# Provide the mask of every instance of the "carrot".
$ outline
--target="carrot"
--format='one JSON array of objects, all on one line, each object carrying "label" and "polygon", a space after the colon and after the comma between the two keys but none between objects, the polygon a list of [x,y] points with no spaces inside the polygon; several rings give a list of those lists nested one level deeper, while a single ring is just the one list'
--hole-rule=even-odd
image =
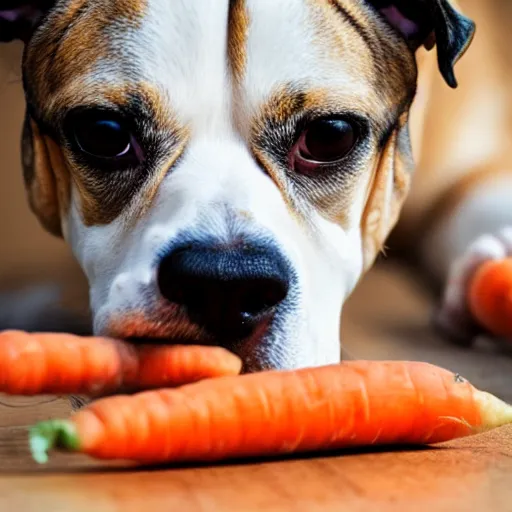
[{"label": "carrot", "polygon": [[512,338],[512,258],[500,260],[491,260],[484,263],[478,268],[470,283],[467,296],[469,310],[476,320],[493,335],[500,337]]},{"label": "carrot", "polygon": [[489,394],[477,390],[461,377],[443,369],[424,363],[386,362],[366,362],[362,361],[287,372],[266,372],[208,380],[178,388],[149,391],[131,396],[118,396],[101,399],[75,414],[68,420],[45,421],[32,428],[30,435],[31,450],[35,460],[41,463],[47,462],[48,452],[52,448],[81,452],[100,459],[124,459],[144,463],[156,463],[186,461],[210,461],[251,456],[259,456],[373,445],[436,443],[476,433],[512,422],[512,407]]},{"label": "carrot", "polygon": [[221,347],[191,346],[136,346],[119,340],[97,337],[82,337],[66,334],[31,334],[19,331],[0,332],[0,392],[16,395],[55,394],[80,394],[94,396],[109,394],[121,390],[136,390],[176,386],[193,382],[205,378],[239,374],[241,370],[241,359]]}]

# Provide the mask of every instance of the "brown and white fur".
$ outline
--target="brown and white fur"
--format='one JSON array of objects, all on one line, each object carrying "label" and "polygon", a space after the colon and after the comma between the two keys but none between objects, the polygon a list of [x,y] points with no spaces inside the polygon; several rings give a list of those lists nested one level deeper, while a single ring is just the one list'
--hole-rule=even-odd
[{"label": "brown and white fur", "polygon": [[[67,241],[88,280],[95,333],[142,339],[226,344],[244,358],[247,370],[309,366],[337,362],[340,357],[340,317],[344,302],[382,249],[403,208],[403,220],[397,232],[403,241],[411,241],[426,268],[448,284],[437,322],[453,335],[468,337],[472,331],[461,300],[465,279],[479,259],[502,255],[512,250],[511,168],[507,159],[509,56],[506,52],[507,9],[501,0],[465,0],[461,6],[478,24],[477,38],[456,69],[459,89],[454,90],[453,66],[473,40],[470,21],[450,9],[459,7],[445,0],[384,1],[346,0],[50,0],[37,3],[14,1],[0,16],[6,40],[19,36],[27,41],[22,68],[27,110],[22,152],[29,203],[45,227]],[[215,281],[229,305],[243,310],[234,295],[250,301],[242,283],[258,297],[265,282],[278,291],[271,298],[261,296],[249,329],[244,336],[218,334],[215,318],[236,318],[211,292],[207,298],[214,317],[201,305],[173,289],[183,276],[172,273],[162,286],[162,265],[190,250],[200,280],[186,282],[200,295],[202,280]],[[86,156],[73,138],[91,107],[131,126],[136,160],[120,167]],[[332,163],[305,162],[300,148],[311,122],[325,118],[343,119],[356,129],[356,142],[350,150]],[[236,282],[236,293],[222,288],[226,282]]]}]

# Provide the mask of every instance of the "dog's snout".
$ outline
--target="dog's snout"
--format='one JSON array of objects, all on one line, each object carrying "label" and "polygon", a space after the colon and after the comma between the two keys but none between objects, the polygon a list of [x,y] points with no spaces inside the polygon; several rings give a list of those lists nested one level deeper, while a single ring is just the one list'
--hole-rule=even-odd
[{"label": "dog's snout", "polygon": [[283,257],[276,251],[247,246],[233,247],[205,245],[178,249],[169,254],[161,261],[158,272],[158,283],[161,294],[170,302],[184,306],[190,319],[213,336],[226,340],[243,339],[250,335],[258,325],[270,318],[278,305],[286,298],[289,288],[289,276],[288,267]]}]

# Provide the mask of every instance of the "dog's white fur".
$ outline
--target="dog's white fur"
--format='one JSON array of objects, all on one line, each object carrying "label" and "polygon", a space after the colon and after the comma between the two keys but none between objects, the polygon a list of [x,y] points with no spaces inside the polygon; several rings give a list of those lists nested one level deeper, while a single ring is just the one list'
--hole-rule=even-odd
[{"label": "dog's white fur", "polygon": [[[471,194],[466,199],[460,206],[446,221],[426,237],[423,243],[423,255],[425,263],[438,278],[446,280],[449,276],[453,264],[465,256],[470,256],[474,252],[471,248],[478,240],[477,247],[482,248],[488,245],[490,254],[496,253],[494,247],[496,238],[502,230],[512,225],[512,211],[511,207],[512,189],[512,178],[502,177],[483,184]],[[505,244],[498,252],[498,256],[504,257],[507,248]],[[488,234],[489,244],[485,243]]]}]

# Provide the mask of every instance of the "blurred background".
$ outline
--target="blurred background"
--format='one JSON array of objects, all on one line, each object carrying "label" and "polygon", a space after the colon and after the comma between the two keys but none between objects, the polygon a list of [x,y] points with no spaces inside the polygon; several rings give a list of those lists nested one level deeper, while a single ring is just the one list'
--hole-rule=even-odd
[{"label": "blurred background", "polygon": [[[22,44],[13,43],[8,45],[0,44],[0,238],[1,242],[0,255],[0,328],[4,328],[6,322],[25,322],[18,316],[30,308],[32,322],[43,317],[51,324],[67,321],[63,316],[63,312],[55,308],[55,286],[62,292],[66,305],[72,309],[84,311],[87,306],[86,288],[83,277],[68,248],[63,241],[48,234],[39,224],[38,220],[31,212],[26,199],[22,176],[20,150],[21,129],[24,113],[24,104],[20,73],[20,65],[22,50]],[[25,293],[18,296],[3,293],[12,290],[21,290]],[[32,293],[27,293],[26,287],[34,288]],[[32,315],[36,309],[40,309],[40,315]]]},{"label": "blurred background", "polygon": [[20,138],[24,109],[23,93],[20,82],[19,64],[22,48],[20,43],[0,46],[0,110],[1,114],[0,127],[0,202],[1,206],[0,239],[2,243],[0,254],[0,282],[18,285],[30,281],[33,277],[50,279],[55,276],[60,276],[62,272],[73,266],[72,259],[64,243],[46,233],[41,228],[36,218],[31,214],[25,197],[20,160]]}]

